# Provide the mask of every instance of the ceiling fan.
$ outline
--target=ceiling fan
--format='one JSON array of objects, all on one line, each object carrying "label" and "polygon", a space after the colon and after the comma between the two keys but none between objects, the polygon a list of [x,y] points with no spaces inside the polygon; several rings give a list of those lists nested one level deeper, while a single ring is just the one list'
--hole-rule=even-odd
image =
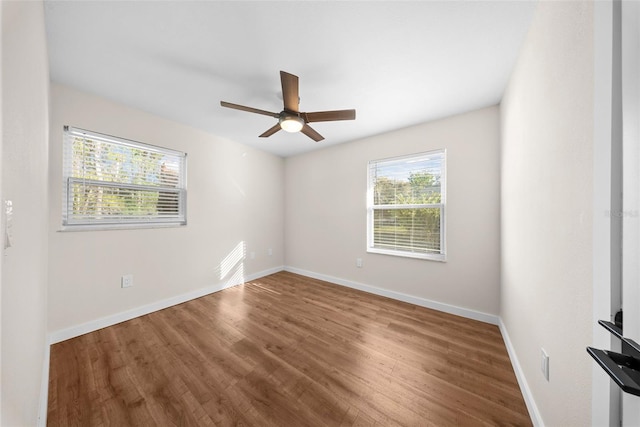
[{"label": "ceiling fan", "polygon": [[326,121],[355,120],[355,109],[313,112],[299,112],[299,80],[297,76],[283,71],[280,71],[284,108],[280,113],[276,113],[222,101],[221,106],[234,109],[270,116],[278,119],[278,123],[260,135],[258,137],[269,137],[282,129],[288,132],[301,132],[315,141],[320,141],[325,138],[307,124],[309,123]]}]

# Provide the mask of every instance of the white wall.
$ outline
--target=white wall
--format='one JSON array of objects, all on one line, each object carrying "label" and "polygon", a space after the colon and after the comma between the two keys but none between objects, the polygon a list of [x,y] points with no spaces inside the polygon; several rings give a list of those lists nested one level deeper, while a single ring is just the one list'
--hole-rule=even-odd
[{"label": "white wall", "polygon": [[[496,316],[499,311],[499,113],[497,106],[484,109],[293,157],[286,159],[285,257],[288,268],[319,274],[339,279]],[[366,213],[367,161],[433,150],[447,148],[447,263],[366,253]],[[356,258],[363,258],[363,268],[356,268]]]},{"label": "white wall", "polygon": [[[49,278],[49,331],[54,332],[226,282],[240,267],[245,277],[283,266],[283,240],[284,166],[281,158],[116,103],[60,85],[52,85],[52,116],[50,161],[49,250],[50,271]],[[187,152],[188,156],[188,226],[177,228],[94,231],[75,232],[61,231],[62,145],[62,132],[64,124]],[[231,259],[232,272],[220,267],[242,242],[246,247],[246,259]],[[134,274],[134,287],[120,289],[120,277],[124,274]],[[269,248],[273,248],[273,256],[266,255]]]},{"label": "white wall", "polygon": [[47,202],[49,81],[43,10],[42,2],[1,2],[2,20],[2,198],[13,201],[13,247],[2,251],[2,335],[1,352],[2,426],[36,426],[42,379],[47,380],[43,367],[48,349],[46,345],[47,295]]},{"label": "white wall", "polygon": [[[593,80],[594,76],[593,23],[593,2],[540,2],[501,105],[502,149],[502,267],[501,316],[516,355],[544,423],[551,426],[585,426],[591,424],[591,384],[592,362],[585,350],[592,336],[593,129]],[[550,381],[545,381],[540,370],[540,350],[542,346],[550,356]]]}]

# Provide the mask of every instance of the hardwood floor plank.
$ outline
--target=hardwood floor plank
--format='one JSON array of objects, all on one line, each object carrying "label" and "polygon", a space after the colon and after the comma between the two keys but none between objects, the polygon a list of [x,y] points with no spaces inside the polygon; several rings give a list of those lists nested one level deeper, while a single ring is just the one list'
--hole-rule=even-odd
[{"label": "hardwood floor plank", "polygon": [[240,426],[429,426],[532,425],[499,331],[494,326],[286,272],[282,272],[56,344],[51,349],[48,420],[49,426]]}]

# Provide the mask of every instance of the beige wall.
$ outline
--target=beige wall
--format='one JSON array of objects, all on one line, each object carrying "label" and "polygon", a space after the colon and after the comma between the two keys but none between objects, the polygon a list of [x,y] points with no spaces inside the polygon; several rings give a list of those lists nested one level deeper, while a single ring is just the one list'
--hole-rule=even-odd
[{"label": "beige wall", "polygon": [[[591,361],[585,351],[592,334],[592,264],[593,104],[593,3],[577,2],[540,2],[501,106],[502,142],[502,267],[501,316],[526,380],[544,423],[551,426],[585,426],[591,424]],[[550,381],[545,381],[540,370],[540,352],[542,347],[550,355]]]},{"label": "beige wall", "polygon": [[36,426],[42,381],[44,364],[48,350],[46,344],[47,296],[47,200],[49,81],[43,10],[42,2],[1,2],[2,20],[2,199],[12,200],[14,213],[12,223],[13,246],[2,251],[2,319],[1,352],[2,426]]},{"label": "beige wall", "polygon": [[[51,195],[49,209],[50,242],[49,247],[50,274],[49,315],[49,331],[54,332],[226,282],[239,267],[245,277],[283,266],[283,188],[284,166],[281,158],[127,107],[57,84],[52,88],[52,114],[49,191]],[[61,230],[62,133],[64,124],[187,152],[188,158],[187,227],[176,228],[70,232]],[[232,259],[233,271],[221,267],[242,241],[246,247],[246,258]],[[120,289],[120,277],[124,274],[134,274],[133,288]],[[274,255],[267,255],[270,247]]]},{"label": "beige wall", "polygon": [[[309,153],[286,159],[285,257],[288,268],[310,272],[397,293],[496,316],[499,311],[499,114],[497,106],[484,109]],[[447,263],[366,253],[366,213],[367,161],[433,150],[447,148]],[[356,258],[363,258],[363,268],[356,268]]]}]

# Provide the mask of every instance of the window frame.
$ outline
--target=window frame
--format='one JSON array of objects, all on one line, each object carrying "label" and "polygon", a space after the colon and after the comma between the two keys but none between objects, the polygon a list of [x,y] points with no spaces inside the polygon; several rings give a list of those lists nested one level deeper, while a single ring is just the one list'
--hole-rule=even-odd
[{"label": "window frame", "polygon": [[[447,149],[438,149],[423,152],[381,159],[370,160],[367,164],[367,253],[371,253],[435,261],[446,262],[447,258],[446,237],[446,211],[447,175]],[[372,174],[373,166],[383,163],[389,163],[420,158],[436,154],[442,154],[443,157],[440,178],[440,186],[441,202],[433,204],[412,204],[374,205],[374,186]],[[389,209],[420,209],[423,208],[440,208],[440,253],[421,253],[405,251],[396,249],[378,248],[374,246],[374,214],[375,210]]]},{"label": "window frame", "polygon": [[[102,230],[180,227],[187,225],[187,153],[176,150],[140,142],[71,126],[65,125],[63,131],[62,188],[62,225],[59,231],[79,231]],[[156,185],[135,184],[74,177],[72,173],[73,145],[73,137],[83,135],[111,144],[178,157],[179,161],[178,179],[175,187]],[[144,191],[170,193],[175,193],[177,201],[178,211],[176,216],[164,218],[158,216],[142,216],[135,218],[125,218],[119,217],[99,219],[95,218],[74,219],[72,214],[73,198],[72,186],[75,184],[93,185],[103,187],[117,188],[127,191]],[[156,215],[158,211],[156,207]]]}]

